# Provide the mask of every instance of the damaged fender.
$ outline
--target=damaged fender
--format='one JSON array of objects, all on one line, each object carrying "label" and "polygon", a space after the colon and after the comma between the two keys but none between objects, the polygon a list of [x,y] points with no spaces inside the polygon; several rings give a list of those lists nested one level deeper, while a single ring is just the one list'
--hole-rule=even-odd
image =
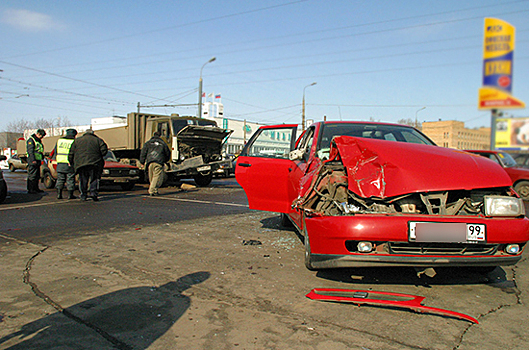
[{"label": "damaged fender", "polygon": [[326,301],[351,303],[359,305],[369,305],[394,307],[411,310],[420,313],[428,313],[451,317],[468,321],[476,324],[480,324],[476,319],[468,315],[448,310],[425,306],[422,303],[425,297],[400,293],[342,289],[326,288],[312,289],[306,296],[308,299]]}]

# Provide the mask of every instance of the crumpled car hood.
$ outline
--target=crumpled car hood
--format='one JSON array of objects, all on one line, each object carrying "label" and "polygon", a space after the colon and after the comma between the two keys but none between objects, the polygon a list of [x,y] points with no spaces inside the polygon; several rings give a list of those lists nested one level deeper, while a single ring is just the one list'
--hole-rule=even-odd
[{"label": "crumpled car hood", "polygon": [[178,138],[180,142],[188,140],[190,141],[201,140],[221,142],[228,136],[232,133],[232,130],[225,129],[217,127],[203,126],[192,125],[188,125],[181,130],[178,134]]},{"label": "crumpled car hood", "polygon": [[384,198],[412,193],[454,190],[468,190],[481,188],[508,187],[512,185],[510,178],[500,166],[489,160],[480,156],[461,151],[434,146],[345,136],[340,136],[333,139],[329,162],[340,158],[347,170],[348,182],[348,189],[363,198],[375,197]]}]

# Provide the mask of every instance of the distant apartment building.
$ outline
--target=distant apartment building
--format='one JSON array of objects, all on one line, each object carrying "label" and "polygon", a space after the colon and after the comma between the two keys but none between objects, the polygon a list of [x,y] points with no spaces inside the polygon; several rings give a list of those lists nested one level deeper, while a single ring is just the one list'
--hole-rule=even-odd
[{"label": "distant apartment building", "polygon": [[448,148],[461,149],[473,149],[486,150],[490,149],[490,137],[491,131],[490,127],[482,127],[478,129],[471,129],[465,128],[464,122],[449,120],[450,121],[422,122],[422,132],[435,142],[437,145]]}]

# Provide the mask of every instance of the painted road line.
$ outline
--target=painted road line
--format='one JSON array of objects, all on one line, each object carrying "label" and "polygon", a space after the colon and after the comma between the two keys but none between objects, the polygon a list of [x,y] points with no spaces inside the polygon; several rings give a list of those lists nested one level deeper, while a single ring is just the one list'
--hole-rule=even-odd
[{"label": "painted road line", "polygon": [[20,206],[22,205],[7,207],[1,206],[0,209],[0,211],[12,210],[16,210],[34,207],[44,206],[49,205],[66,204],[68,202],[47,202],[43,203],[33,204],[26,205]]},{"label": "painted road line", "polygon": [[159,199],[176,201],[189,202],[205,204],[211,204],[227,206],[243,207],[247,208],[249,207],[248,205],[232,203],[220,202],[209,201],[197,200],[190,199],[176,198],[172,198],[160,196],[143,196],[147,198]]}]

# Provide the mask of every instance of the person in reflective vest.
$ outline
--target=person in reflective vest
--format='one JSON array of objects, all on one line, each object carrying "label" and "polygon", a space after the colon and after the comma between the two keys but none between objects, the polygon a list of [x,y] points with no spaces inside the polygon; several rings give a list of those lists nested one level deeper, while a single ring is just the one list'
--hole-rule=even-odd
[{"label": "person in reflective vest", "polygon": [[56,185],[57,189],[57,199],[63,199],[62,192],[66,183],[68,192],[68,199],[75,199],[74,190],[75,192],[75,171],[69,162],[68,157],[69,152],[77,134],[76,129],[66,129],[66,135],[58,140],[54,150],[51,154],[56,153],[57,168],[57,181]]},{"label": "person in reflective vest", "polygon": [[34,194],[44,192],[39,189],[40,171],[40,167],[44,158],[44,147],[41,140],[47,133],[42,129],[38,129],[37,132],[29,137],[26,143],[27,160],[28,164],[27,169],[27,190],[29,194]]}]

